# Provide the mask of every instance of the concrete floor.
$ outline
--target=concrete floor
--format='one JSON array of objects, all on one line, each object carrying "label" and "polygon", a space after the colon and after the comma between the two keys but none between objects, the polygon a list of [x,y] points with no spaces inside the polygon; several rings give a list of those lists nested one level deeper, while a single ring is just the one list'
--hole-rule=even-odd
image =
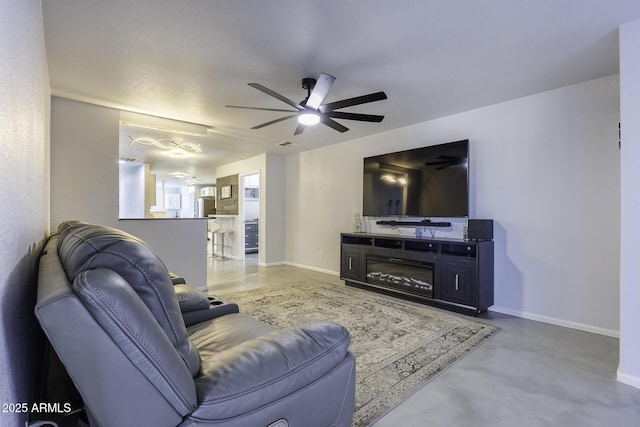
[{"label": "concrete floor", "polygon": [[[477,319],[500,327],[501,331],[443,372],[375,422],[373,427],[424,426],[436,427],[497,426],[513,427],[546,426],[579,427],[590,426],[640,426],[640,390],[615,381],[618,361],[618,339],[495,313],[488,312]],[[335,276],[290,266],[258,267],[255,256],[251,256],[245,261],[230,260],[220,261],[209,258],[208,288],[211,294],[237,291],[272,285],[299,279],[315,279],[342,284],[342,280]]]}]

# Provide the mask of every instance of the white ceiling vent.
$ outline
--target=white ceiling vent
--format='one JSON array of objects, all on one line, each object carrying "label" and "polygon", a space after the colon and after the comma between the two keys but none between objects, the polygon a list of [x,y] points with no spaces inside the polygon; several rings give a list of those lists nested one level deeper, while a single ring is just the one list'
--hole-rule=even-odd
[{"label": "white ceiling vent", "polygon": [[278,145],[282,147],[297,146],[300,144],[289,141],[284,141],[277,144]]}]

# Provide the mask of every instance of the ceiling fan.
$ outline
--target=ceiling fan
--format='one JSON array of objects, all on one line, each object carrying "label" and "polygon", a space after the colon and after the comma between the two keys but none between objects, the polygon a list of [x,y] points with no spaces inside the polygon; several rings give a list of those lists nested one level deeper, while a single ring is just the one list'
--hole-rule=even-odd
[{"label": "ceiling fan", "polygon": [[370,122],[381,122],[385,116],[335,111],[344,108],[387,99],[387,95],[382,91],[343,100],[322,104],[327,94],[335,81],[335,77],[325,73],[321,73],[317,80],[313,78],[302,78],[302,88],[307,90],[307,97],[299,103],[289,99],[258,83],[248,83],[248,85],[287,104],[296,109],[282,109],[251,107],[229,105],[225,107],[267,111],[286,112],[294,113],[253,127],[250,129],[258,129],[289,119],[297,117],[299,122],[293,135],[301,134],[307,126],[322,123],[341,133],[350,130],[333,119],[341,119]]}]

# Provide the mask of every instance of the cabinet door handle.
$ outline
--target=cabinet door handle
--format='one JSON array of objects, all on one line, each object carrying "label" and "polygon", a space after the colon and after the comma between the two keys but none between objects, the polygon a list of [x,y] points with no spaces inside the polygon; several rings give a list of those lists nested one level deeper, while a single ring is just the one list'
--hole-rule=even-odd
[{"label": "cabinet door handle", "polygon": [[455,276],[455,290],[458,291],[459,291],[459,276],[457,273]]},{"label": "cabinet door handle", "polygon": [[348,260],[348,269],[351,270],[353,269],[352,261],[352,257],[349,257]]}]

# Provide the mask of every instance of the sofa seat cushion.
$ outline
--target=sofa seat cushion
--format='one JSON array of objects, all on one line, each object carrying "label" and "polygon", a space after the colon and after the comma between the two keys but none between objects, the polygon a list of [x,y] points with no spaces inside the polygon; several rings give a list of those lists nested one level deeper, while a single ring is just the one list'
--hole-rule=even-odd
[{"label": "sofa seat cushion", "polygon": [[189,339],[195,346],[203,359],[215,353],[234,347],[243,342],[254,339],[278,329],[245,314],[241,313],[232,313],[193,325],[187,328],[187,332]]},{"label": "sofa seat cushion", "polygon": [[[313,322],[276,330],[261,336],[233,345],[227,345],[234,339],[196,339],[191,335],[201,355],[201,375],[195,378],[196,389],[198,397],[198,406],[189,418],[204,420],[219,420],[231,418],[251,411],[290,395],[319,379],[345,359],[350,341],[348,331],[340,325],[326,322]],[[235,317],[247,326],[250,322],[244,322],[234,314],[222,317]],[[214,335],[216,328],[212,327]],[[256,322],[256,329],[260,328]]]}]

